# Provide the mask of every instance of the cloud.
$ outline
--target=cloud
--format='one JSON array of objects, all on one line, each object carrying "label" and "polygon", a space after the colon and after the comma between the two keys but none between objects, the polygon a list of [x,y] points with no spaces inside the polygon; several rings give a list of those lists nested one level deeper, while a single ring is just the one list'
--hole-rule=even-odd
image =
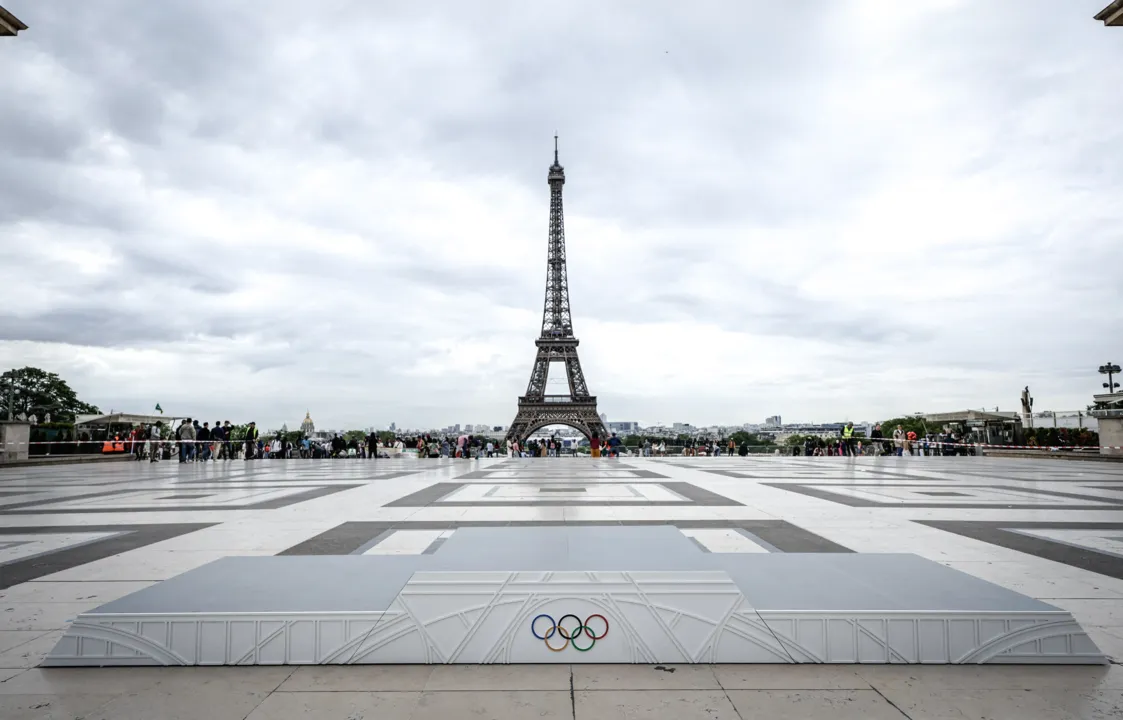
[{"label": "cloud", "polygon": [[369,5],[328,3],[311,15],[289,0],[261,9],[204,1],[35,4],[8,1],[32,29],[0,44],[7,85],[0,121],[0,365],[39,365],[67,377],[84,398],[110,408],[143,410],[158,401],[170,412],[294,424],[309,410],[323,427],[508,423],[529,377],[543,298],[552,134],[561,133],[571,298],[585,376],[609,417],[650,422],[741,423],[778,413],[792,420],[874,419],[906,412],[1014,404],[1028,382],[1043,408],[1081,409],[1099,386],[1095,368],[1123,349],[1111,330],[1119,321],[1123,170],[1123,96],[1104,90],[1102,70],[1123,60],[1116,37],[1091,20],[1097,3],[920,1],[893,8],[862,0],[796,8],[772,3],[649,3],[640,11],[584,1],[547,9],[503,3]]}]

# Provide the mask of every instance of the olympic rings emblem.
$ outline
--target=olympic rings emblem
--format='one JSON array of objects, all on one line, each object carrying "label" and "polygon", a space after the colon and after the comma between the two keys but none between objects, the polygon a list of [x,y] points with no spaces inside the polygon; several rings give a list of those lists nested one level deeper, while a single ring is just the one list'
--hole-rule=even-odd
[{"label": "olympic rings emblem", "polygon": [[[607,636],[609,629],[609,623],[603,615],[597,614],[590,614],[583,623],[577,615],[571,614],[565,615],[555,622],[553,617],[547,614],[539,614],[531,622],[531,632],[538,639],[543,641],[548,649],[555,652],[562,651],[572,644],[573,648],[581,652],[589,651],[597,642]],[[604,625],[603,631],[598,635],[593,632],[590,623],[594,618],[599,619]],[[543,636],[537,632],[537,623],[544,618],[549,621],[550,626]],[[573,618],[579,622],[576,626],[568,630],[562,625],[567,618]],[[559,647],[551,644],[550,640],[555,634],[559,635],[566,641]],[[578,644],[577,639],[583,634],[590,639],[590,643],[583,647]]]}]

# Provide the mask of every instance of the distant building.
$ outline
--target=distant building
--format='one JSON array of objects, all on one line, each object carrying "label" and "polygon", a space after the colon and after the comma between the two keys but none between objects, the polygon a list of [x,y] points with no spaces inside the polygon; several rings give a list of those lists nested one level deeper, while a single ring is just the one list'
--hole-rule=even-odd
[{"label": "distant building", "polygon": [[782,420],[781,416],[777,415],[775,416],[771,416],[765,419],[764,424],[767,427],[782,427]]},{"label": "distant building", "polygon": [[1103,22],[1105,26],[1123,26],[1123,0],[1115,0],[1094,16],[1094,19]]},{"label": "distant building", "polygon": [[1091,417],[1083,411],[1041,411],[1032,414],[1033,422],[1031,427],[1042,428],[1050,428],[1048,427],[1075,429],[1084,428],[1094,432],[1098,430],[1098,425],[1096,417]]},{"label": "distant building", "polygon": [[630,421],[618,421],[616,422],[607,422],[606,425],[607,429],[611,432],[615,432],[619,434],[633,434],[638,433],[640,429],[640,425],[638,422]]},{"label": "distant building", "polygon": [[307,411],[305,419],[301,422],[301,430],[306,437],[312,437],[315,432],[315,427],[314,423],[310,417],[310,411]]},{"label": "distant building", "polygon": [[28,30],[28,26],[22,22],[2,6],[0,6],[0,36],[16,36],[20,30]]}]

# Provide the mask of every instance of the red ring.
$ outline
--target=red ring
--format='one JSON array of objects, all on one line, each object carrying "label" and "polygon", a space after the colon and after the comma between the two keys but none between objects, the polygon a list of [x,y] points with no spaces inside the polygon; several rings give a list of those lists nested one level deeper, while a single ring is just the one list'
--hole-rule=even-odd
[{"label": "red ring", "polygon": [[[593,640],[600,640],[607,636],[609,628],[608,620],[602,614],[592,614],[586,618],[583,624],[585,634]],[[589,627],[589,621],[594,617],[599,617],[605,623],[605,629],[602,635],[597,636],[593,635]]]}]

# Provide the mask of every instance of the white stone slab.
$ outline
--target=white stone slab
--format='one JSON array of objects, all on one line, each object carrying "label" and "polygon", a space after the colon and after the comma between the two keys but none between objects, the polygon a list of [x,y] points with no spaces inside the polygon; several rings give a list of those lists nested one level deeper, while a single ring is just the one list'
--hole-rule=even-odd
[{"label": "white stone slab", "polygon": [[762,553],[769,552],[768,549],[757,543],[744,534],[733,529],[719,529],[687,528],[681,530],[682,534],[695,540],[712,553]]},{"label": "white stone slab", "polygon": [[[327,574],[301,573],[290,593],[292,611],[285,611],[286,597],[271,593],[263,598],[244,557],[195,571],[201,595],[195,600],[156,586],[80,615],[44,663],[51,666],[152,665],[483,663],[1025,663],[1102,663],[1105,659],[1068,612],[997,588],[976,605],[988,608],[1008,597],[1010,610],[970,610],[972,599],[952,592],[955,609],[900,610],[881,589],[869,593],[863,606],[860,582],[839,595],[830,588],[800,591],[801,604],[821,609],[774,607],[783,590],[763,593],[764,609],[751,603],[742,588],[780,577],[775,571],[786,555],[743,555],[741,575],[759,565],[760,575],[736,580],[724,570],[579,571],[425,570],[413,572],[388,603],[366,592],[362,583],[377,585],[380,577],[354,573],[374,561],[400,573],[407,564],[435,557],[261,558],[269,568],[311,568],[317,560],[329,561]],[[887,556],[885,583],[907,582],[905,556]],[[994,587],[970,577],[962,587],[980,590]],[[578,635],[578,650],[558,628]],[[868,571],[876,555],[856,565]],[[274,576],[265,583],[280,587],[285,581]],[[962,574],[940,568],[945,579]],[[261,610],[250,608],[256,597]]]}]

